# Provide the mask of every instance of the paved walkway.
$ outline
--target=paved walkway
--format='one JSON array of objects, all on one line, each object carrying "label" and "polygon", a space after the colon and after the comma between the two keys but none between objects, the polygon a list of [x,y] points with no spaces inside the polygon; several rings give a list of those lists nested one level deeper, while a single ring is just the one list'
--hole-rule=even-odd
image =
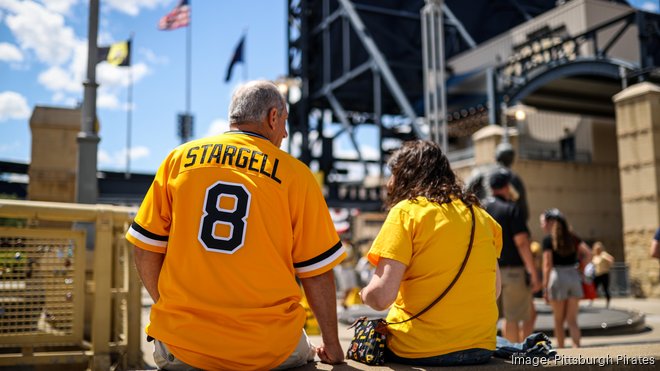
[{"label": "paved walkway", "polygon": [[[562,357],[560,361],[550,364],[553,368],[572,369],[578,366],[580,370],[591,369],[605,370],[610,369],[623,370],[660,369],[660,299],[613,298],[610,307],[612,311],[606,310],[604,300],[596,299],[590,307],[587,301],[582,301],[579,321],[581,325],[587,320],[590,327],[600,319],[620,320],[621,313],[636,312],[644,315],[644,326],[639,327],[632,333],[616,333],[612,331],[592,329],[582,337],[582,349],[558,349],[558,354]],[[349,361],[342,365],[332,366],[316,362],[295,370],[427,370],[438,369],[447,370],[458,369],[464,370],[468,368],[423,368],[392,364],[385,367],[371,367],[353,361]],[[494,358],[488,365],[477,367],[469,367],[469,369],[530,369],[530,365],[514,365],[510,362]],[[542,301],[538,301],[539,313],[537,328],[552,328],[552,313],[546,310]],[[345,323],[339,322],[339,334],[342,345],[345,351],[351,339],[352,332]],[[152,345],[144,341],[143,345],[144,359],[147,364],[153,366]],[[149,306],[146,301],[143,310],[143,325],[148,321]],[[639,361],[649,360],[653,357],[654,365],[638,365]],[[321,342],[320,336],[312,335],[311,340],[317,344]],[[591,365],[578,365],[574,363],[596,363]],[[567,336],[567,346],[571,344]],[[600,360],[604,367],[598,366]],[[550,337],[553,342],[556,338]]]}]

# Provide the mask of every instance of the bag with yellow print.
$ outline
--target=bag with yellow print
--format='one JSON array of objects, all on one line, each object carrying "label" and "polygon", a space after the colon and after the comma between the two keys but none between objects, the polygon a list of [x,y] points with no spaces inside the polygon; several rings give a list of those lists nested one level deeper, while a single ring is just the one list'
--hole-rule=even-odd
[{"label": "bag with yellow print", "polygon": [[374,319],[370,320],[365,317],[360,317],[348,328],[354,328],[354,335],[347,351],[347,358],[369,365],[383,365],[385,361],[386,338],[388,333],[387,322],[382,319]]}]

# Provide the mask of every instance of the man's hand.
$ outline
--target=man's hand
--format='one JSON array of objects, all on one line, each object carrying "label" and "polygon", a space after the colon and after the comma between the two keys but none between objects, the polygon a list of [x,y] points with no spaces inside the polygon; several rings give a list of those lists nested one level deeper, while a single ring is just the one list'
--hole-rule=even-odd
[{"label": "man's hand", "polygon": [[534,294],[535,293],[539,291],[543,288],[541,281],[540,281],[536,272],[535,272],[531,274],[531,281],[530,279],[531,289]]},{"label": "man's hand", "polygon": [[301,279],[302,284],[309,304],[318,322],[321,331],[323,343],[315,351],[323,363],[335,364],[343,362],[344,356],[338,337],[336,306],[337,304],[333,270],[330,270],[320,275]]},{"label": "man's hand", "polygon": [[339,342],[335,345],[329,346],[322,344],[316,348],[316,352],[320,359],[323,363],[332,364],[339,364],[344,362],[344,353]]}]

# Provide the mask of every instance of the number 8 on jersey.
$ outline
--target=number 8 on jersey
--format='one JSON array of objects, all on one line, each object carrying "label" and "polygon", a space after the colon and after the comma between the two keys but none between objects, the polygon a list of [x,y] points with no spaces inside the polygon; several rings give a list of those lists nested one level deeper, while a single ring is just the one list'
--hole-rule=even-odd
[{"label": "number 8 on jersey", "polygon": [[[207,251],[232,254],[242,247],[244,243],[251,198],[250,192],[241,184],[218,181],[206,190],[204,205],[204,211],[201,219],[198,239]],[[227,236],[217,236],[216,231],[217,225],[225,225],[229,227]],[[222,207],[224,198],[229,198],[233,199],[233,208]]]}]

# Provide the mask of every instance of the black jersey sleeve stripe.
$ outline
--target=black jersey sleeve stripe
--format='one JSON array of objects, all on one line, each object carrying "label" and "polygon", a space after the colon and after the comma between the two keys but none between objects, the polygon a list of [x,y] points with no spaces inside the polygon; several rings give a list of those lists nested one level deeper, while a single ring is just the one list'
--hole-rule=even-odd
[{"label": "black jersey sleeve stripe", "polygon": [[131,225],[131,228],[148,238],[159,241],[163,241],[167,242],[169,237],[167,236],[163,236],[155,234],[149,231],[142,227],[134,221],[133,221]]},{"label": "black jersey sleeve stripe", "polygon": [[338,241],[334,246],[327,250],[323,253],[311,259],[298,263],[294,263],[294,268],[300,268],[312,265],[322,261],[335,254],[338,250],[342,248],[341,241]]}]

